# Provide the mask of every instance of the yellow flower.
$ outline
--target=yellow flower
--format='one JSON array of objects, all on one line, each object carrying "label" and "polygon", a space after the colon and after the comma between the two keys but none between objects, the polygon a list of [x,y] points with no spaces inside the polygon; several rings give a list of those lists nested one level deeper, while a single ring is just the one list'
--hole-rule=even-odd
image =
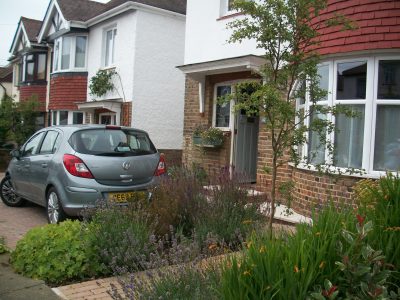
[{"label": "yellow flower", "polygon": [[320,232],[316,232],[315,234],[316,236],[320,236],[322,234]]},{"label": "yellow flower", "polygon": [[250,220],[245,220],[241,223],[244,224],[250,224],[254,221]]},{"label": "yellow flower", "polygon": [[297,273],[299,272],[299,269],[297,265],[295,265],[294,268],[294,272]]},{"label": "yellow flower", "polygon": [[249,276],[251,275],[251,272],[248,270],[242,273],[244,274],[242,275]]},{"label": "yellow flower", "polygon": [[252,241],[248,242],[246,246],[247,246],[248,250],[251,246],[252,245]]},{"label": "yellow flower", "polygon": [[208,247],[209,250],[213,250],[217,248],[218,246],[215,244],[210,244]]},{"label": "yellow flower", "polygon": [[325,261],[322,261],[319,266],[320,269],[324,268],[325,264]]},{"label": "yellow flower", "polygon": [[267,247],[263,246],[259,249],[259,253],[265,253],[266,252],[266,248]]}]

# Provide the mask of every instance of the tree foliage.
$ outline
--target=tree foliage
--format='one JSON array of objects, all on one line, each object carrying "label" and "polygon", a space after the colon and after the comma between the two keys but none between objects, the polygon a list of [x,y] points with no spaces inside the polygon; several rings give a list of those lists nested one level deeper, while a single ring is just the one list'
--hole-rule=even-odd
[{"label": "tree foliage", "polygon": [[[343,108],[318,105],[318,101],[327,97],[327,91],[321,89],[319,85],[318,64],[320,60],[318,53],[312,50],[318,43],[321,27],[341,26],[345,30],[353,26],[344,16],[334,15],[326,22],[313,22],[327,5],[327,0],[265,0],[257,1],[235,0],[234,7],[244,15],[227,25],[233,32],[229,41],[233,43],[251,39],[256,41],[257,47],[264,50],[266,63],[258,72],[262,80],[257,82],[244,82],[237,84],[231,96],[236,100],[235,110],[245,110],[249,116],[258,115],[262,118],[272,150],[272,162],[264,169],[272,175],[271,191],[271,210],[270,215],[274,216],[277,191],[277,176],[278,168],[289,161],[298,164],[302,158],[297,148],[306,142],[308,132],[314,132],[318,134],[321,144],[326,145],[327,149],[333,151],[333,147],[326,137],[334,131],[334,125],[326,118],[313,118],[311,122],[306,122],[312,114],[334,114],[340,111],[349,115]],[[296,100],[301,99],[306,99],[306,94],[313,109],[309,111],[296,111]],[[272,216],[269,223],[272,229]]]},{"label": "tree foliage", "polygon": [[37,130],[36,119],[38,117],[38,113],[37,109],[39,105],[37,98],[38,97],[34,95],[29,99],[25,101],[17,102],[7,95],[5,95],[1,101],[0,106],[0,147],[1,147],[8,142],[14,142],[20,145],[31,135]]}]

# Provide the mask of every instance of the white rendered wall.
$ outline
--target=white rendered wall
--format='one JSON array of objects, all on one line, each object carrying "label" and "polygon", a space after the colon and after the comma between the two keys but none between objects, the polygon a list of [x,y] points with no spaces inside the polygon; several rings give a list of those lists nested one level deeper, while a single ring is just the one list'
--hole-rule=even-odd
[{"label": "white rendered wall", "polygon": [[241,43],[231,44],[227,42],[231,34],[231,30],[226,29],[226,25],[236,17],[220,19],[225,13],[222,8],[226,0],[187,0],[187,7],[186,31],[185,52],[185,64],[189,64],[216,60],[253,54],[258,55],[262,55],[264,51],[257,49],[255,41],[245,41]]},{"label": "white rendered wall", "polygon": [[[118,99],[122,99],[130,101],[133,99],[134,52],[135,50],[136,26],[136,12],[132,11],[129,13],[125,13],[106,21],[91,27],[89,32],[87,53],[88,87],[88,101],[94,100]],[[100,69],[104,69],[103,64],[104,55],[103,44],[103,36],[106,30],[114,27],[115,25],[117,29],[117,34],[115,42],[115,51],[114,64],[115,70],[119,75],[114,77],[114,83],[116,91],[108,93],[104,96],[100,98],[90,95],[90,90],[89,88],[90,80],[96,73]]]},{"label": "white rendered wall", "polygon": [[3,86],[6,90],[7,95],[12,97],[13,96],[12,92],[13,88],[13,84],[9,82],[1,82],[1,83],[3,87],[0,86],[0,101],[1,101],[4,95],[4,91]]},{"label": "white rendered wall", "polygon": [[146,130],[157,148],[162,149],[182,149],[183,133],[184,97],[185,80],[182,72],[175,67],[183,64],[184,54],[185,21],[183,17],[161,15],[142,11],[137,11],[137,29],[135,49],[134,79],[133,84],[133,103],[132,126]]}]

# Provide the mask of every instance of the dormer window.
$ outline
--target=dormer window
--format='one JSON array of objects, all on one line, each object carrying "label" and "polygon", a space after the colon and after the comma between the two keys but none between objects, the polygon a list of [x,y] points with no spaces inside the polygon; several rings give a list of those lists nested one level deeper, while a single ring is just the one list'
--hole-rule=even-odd
[{"label": "dormer window", "polygon": [[86,62],[87,36],[67,36],[56,39],[54,46],[54,58],[53,71],[56,72],[77,71],[81,71],[86,69]]},{"label": "dormer window", "polygon": [[46,81],[46,60],[47,56],[46,53],[30,53],[24,56],[24,63],[18,65],[19,81],[25,82]]}]

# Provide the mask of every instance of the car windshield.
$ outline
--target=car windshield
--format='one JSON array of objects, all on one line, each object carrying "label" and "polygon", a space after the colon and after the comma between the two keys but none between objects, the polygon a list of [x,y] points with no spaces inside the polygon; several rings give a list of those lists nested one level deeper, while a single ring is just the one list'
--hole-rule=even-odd
[{"label": "car windshield", "polygon": [[78,152],[84,154],[88,154],[104,156],[129,156],[153,154],[156,153],[156,150],[146,133],[129,129],[89,129],[85,130],[81,130],[76,132],[70,137],[69,142],[73,149]]}]

